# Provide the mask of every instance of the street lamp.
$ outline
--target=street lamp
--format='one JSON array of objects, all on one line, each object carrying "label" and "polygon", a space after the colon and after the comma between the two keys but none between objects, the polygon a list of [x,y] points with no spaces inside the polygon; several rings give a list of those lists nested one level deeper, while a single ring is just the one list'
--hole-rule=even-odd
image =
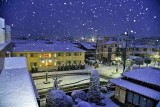
[{"label": "street lamp", "polygon": [[[46,69],[48,65],[48,62],[52,62],[52,60],[48,60],[46,59],[41,61],[43,64],[44,62]],[[46,71],[46,81],[42,82],[45,84],[49,84],[51,82],[49,81],[48,80],[48,71]]]},{"label": "street lamp", "polygon": [[130,34],[135,33],[137,32],[134,32],[132,29],[129,34],[129,32],[124,32],[123,36],[124,34],[126,36],[125,41],[125,46],[124,50],[123,54],[124,52],[123,57],[123,73],[125,71],[126,65],[126,59],[127,51],[128,43],[128,39],[127,39]]},{"label": "street lamp", "polygon": [[116,72],[118,72],[118,67],[121,60],[121,57],[117,57],[115,58],[117,65]]}]

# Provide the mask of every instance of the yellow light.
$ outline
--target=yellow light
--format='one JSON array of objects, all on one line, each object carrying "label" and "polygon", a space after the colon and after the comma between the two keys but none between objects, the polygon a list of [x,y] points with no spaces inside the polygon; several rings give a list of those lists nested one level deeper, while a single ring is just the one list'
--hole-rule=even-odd
[{"label": "yellow light", "polygon": [[51,57],[51,54],[49,54],[49,57]]},{"label": "yellow light", "polygon": [[55,67],[57,64],[55,61],[54,63]]},{"label": "yellow light", "polygon": [[49,61],[50,62],[52,62],[51,58]]},{"label": "yellow light", "polygon": [[40,62],[44,63],[46,61],[43,60]]}]

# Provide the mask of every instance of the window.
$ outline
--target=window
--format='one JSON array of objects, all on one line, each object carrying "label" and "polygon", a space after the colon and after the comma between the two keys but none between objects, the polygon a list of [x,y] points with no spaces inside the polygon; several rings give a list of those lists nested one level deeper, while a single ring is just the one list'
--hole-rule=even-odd
[{"label": "window", "polygon": [[71,54],[72,53],[68,52],[67,51],[66,56],[71,56]]},{"label": "window", "polygon": [[30,57],[37,57],[37,54],[36,53],[32,53],[31,52]]},{"label": "window", "polygon": [[134,94],[133,99],[133,104],[138,106],[139,104],[139,95],[138,94]]},{"label": "window", "polygon": [[62,65],[62,61],[58,61],[57,64],[58,65]]},{"label": "window", "polygon": [[140,98],[140,105],[139,106],[141,107],[145,107],[146,105],[146,98],[142,96]]},{"label": "window", "polygon": [[154,107],[154,103],[153,100],[149,99],[147,99],[147,102],[146,107]]},{"label": "window", "polygon": [[23,53],[20,53],[20,56],[23,57],[23,56],[27,57],[27,54]]},{"label": "window", "polygon": [[139,48],[134,49],[137,51],[139,51]]},{"label": "window", "polygon": [[143,51],[147,51],[147,48],[144,48]]},{"label": "window", "polygon": [[71,64],[71,61],[68,60],[67,62],[66,60],[66,64]]},{"label": "window", "polygon": [[63,56],[63,53],[58,53],[58,56]]},{"label": "window", "polygon": [[75,52],[74,55],[77,56],[78,56],[78,52]]},{"label": "window", "polygon": [[47,58],[51,57],[51,54],[44,54],[44,57]]},{"label": "window", "polygon": [[31,67],[35,66],[33,67],[37,66],[37,63],[35,62],[31,62],[30,65]]},{"label": "window", "polygon": [[127,101],[131,103],[132,103],[133,93],[129,91],[128,90]]}]

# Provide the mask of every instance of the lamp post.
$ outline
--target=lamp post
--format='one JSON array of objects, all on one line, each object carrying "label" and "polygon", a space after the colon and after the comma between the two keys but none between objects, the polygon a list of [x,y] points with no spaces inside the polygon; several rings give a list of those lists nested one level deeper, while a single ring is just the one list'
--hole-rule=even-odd
[{"label": "lamp post", "polygon": [[[123,57],[123,73],[125,71],[126,65],[126,58],[128,45],[128,39],[127,39],[129,35],[129,32],[124,32],[125,37],[126,35],[125,41],[125,45]],[[130,33],[133,33],[133,30],[131,30]]]},{"label": "lamp post", "polygon": [[121,60],[121,58],[120,57],[116,57],[115,59],[117,64],[116,73],[118,73],[118,67]]},{"label": "lamp post", "polygon": [[[47,77],[45,79],[47,80],[42,83],[46,84],[49,84],[51,82],[49,81],[48,80],[48,72],[47,69],[45,74],[47,74],[45,76]],[[40,61],[43,63],[44,63],[46,68],[47,68],[48,64],[48,62],[51,62],[51,60],[49,60],[45,59],[45,60]]]}]

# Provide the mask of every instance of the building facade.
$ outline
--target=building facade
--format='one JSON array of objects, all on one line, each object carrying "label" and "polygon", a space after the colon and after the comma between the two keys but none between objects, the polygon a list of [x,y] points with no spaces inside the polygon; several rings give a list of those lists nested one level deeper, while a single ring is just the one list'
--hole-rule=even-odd
[{"label": "building facade", "polygon": [[110,82],[115,84],[116,86],[114,98],[116,102],[120,102],[118,103],[120,104],[127,107],[159,107],[160,101],[160,77],[160,69],[153,68],[147,67],[148,68],[143,68],[135,69],[131,71],[123,73],[123,77],[122,77],[115,79],[111,79]]},{"label": "building facade", "polygon": [[38,72],[39,71],[49,70],[51,69],[55,70],[60,66],[75,65],[84,64],[85,56],[85,51],[82,50],[77,48],[70,45],[67,46],[65,43],[65,45],[61,44],[52,44],[40,43],[42,44],[36,43],[30,43],[26,44],[16,45],[13,50],[13,54],[11,55],[18,57],[23,57],[23,56],[27,58],[28,68],[30,71],[34,68],[36,68]]}]

